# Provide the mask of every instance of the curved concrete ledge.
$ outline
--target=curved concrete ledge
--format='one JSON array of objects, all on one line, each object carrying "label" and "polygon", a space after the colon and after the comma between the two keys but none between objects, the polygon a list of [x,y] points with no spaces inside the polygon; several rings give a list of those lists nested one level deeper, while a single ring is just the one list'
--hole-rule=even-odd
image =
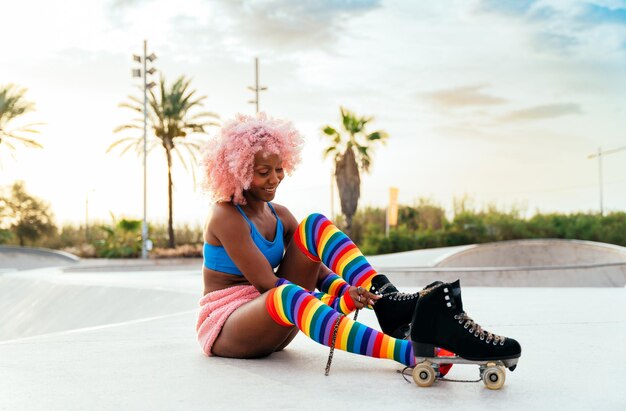
[{"label": "curved concrete ledge", "polygon": [[445,256],[436,263],[436,267],[480,267],[551,266],[608,263],[626,263],[626,248],[617,245],[588,241],[556,239],[525,239],[473,245]]},{"label": "curved concrete ledge", "polygon": [[626,248],[610,244],[576,240],[548,239],[530,239],[499,242],[441,249],[438,255],[430,254],[434,257],[430,265],[425,264],[416,252],[411,252],[415,258],[411,259],[407,253],[401,253],[386,255],[384,260],[377,257],[372,258],[372,264],[381,272],[388,274],[392,281],[402,285],[414,285],[427,284],[436,280],[453,281],[460,277],[464,285],[476,286],[577,287],[624,287],[626,283]]},{"label": "curved concrete ledge", "polygon": [[61,251],[42,248],[30,247],[8,246],[4,245],[0,247],[0,267],[7,269],[23,270],[47,267],[67,266],[79,262],[80,258],[72,254]]}]

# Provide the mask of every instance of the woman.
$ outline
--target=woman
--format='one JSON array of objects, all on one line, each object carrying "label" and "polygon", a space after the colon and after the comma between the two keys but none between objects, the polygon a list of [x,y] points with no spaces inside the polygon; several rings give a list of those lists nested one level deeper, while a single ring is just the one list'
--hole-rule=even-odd
[{"label": "woman", "polygon": [[[408,366],[416,365],[412,342],[406,338],[419,294],[401,294],[385,277],[376,272],[349,238],[321,214],[313,214],[299,224],[287,208],[271,202],[286,173],[291,173],[299,162],[302,139],[290,123],[270,118],[262,114],[255,117],[239,116],[224,126],[219,136],[210,143],[203,162],[207,188],[211,191],[216,201],[204,234],[204,292],[197,324],[198,339],[205,354],[236,358],[250,358],[268,355],[287,346],[300,330],[312,339],[327,346],[331,344],[336,327],[336,348],[363,355],[394,360]],[[382,329],[386,334],[349,319],[344,314],[366,307],[373,307]],[[432,284],[429,289],[439,286],[440,282]]]}]

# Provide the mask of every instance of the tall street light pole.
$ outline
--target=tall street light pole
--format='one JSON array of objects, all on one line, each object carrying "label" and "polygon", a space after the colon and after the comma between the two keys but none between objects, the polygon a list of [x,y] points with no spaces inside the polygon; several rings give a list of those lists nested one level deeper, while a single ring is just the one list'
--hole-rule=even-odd
[{"label": "tall street light pole", "polygon": [[142,232],[142,259],[148,259],[148,251],[151,245],[149,247],[147,217],[147,91],[157,84],[153,82],[148,83],[148,76],[153,74],[157,71],[153,67],[148,69],[148,62],[152,63],[158,57],[153,53],[147,56],[147,40],[144,40],[143,49],[143,56],[133,55],[133,60],[142,65],[140,69],[133,69],[133,77],[143,78],[143,87],[144,99],[143,112],[144,116],[143,133],[143,209]]},{"label": "tall street light pole", "polygon": [[255,99],[248,102],[251,104],[255,104],[256,108],[256,113],[260,112],[259,111],[259,92],[267,90],[267,87],[261,87],[259,84],[259,59],[255,57],[255,86],[250,86],[247,88],[255,93]]},{"label": "tall street light pole", "polygon": [[597,153],[589,155],[587,159],[591,159],[597,157],[598,159],[598,166],[599,184],[600,206],[600,215],[602,216],[604,211],[603,196],[603,169],[602,158],[603,156],[626,150],[626,146],[604,151],[599,146]]}]

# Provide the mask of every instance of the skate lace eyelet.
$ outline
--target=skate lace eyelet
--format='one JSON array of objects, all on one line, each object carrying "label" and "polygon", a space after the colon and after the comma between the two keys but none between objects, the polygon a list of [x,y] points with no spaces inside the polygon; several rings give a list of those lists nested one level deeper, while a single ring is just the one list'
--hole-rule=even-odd
[{"label": "skate lace eyelet", "polygon": [[484,340],[485,339],[484,335],[480,335],[480,340]]}]

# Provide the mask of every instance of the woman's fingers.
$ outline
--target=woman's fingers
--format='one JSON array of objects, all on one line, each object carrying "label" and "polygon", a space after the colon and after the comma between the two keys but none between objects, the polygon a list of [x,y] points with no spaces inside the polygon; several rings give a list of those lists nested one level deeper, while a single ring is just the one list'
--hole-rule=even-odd
[{"label": "woman's fingers", "polygon": [[376,302],[381,296],[371,293],[367,291],[361,287],[350,287],[349,292],[354,302],[357,309],[361,309],[369,306],[369,307],[373,306]]}]

